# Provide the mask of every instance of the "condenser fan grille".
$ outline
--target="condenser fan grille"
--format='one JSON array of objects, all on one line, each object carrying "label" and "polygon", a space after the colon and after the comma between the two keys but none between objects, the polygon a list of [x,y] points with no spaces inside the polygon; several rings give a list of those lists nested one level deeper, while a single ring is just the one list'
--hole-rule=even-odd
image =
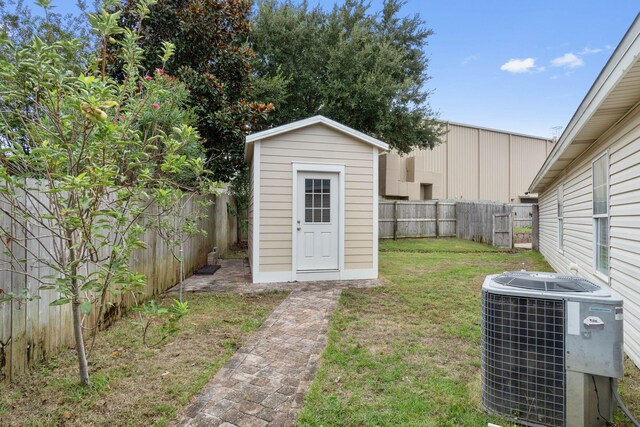
[{"label": "condenser fan grille", "polygon": [[483,290],[482,301],[482,373],[483,403],[487,409],[503,416],[517,419],[519,423],[538,426],[550,426],[565,425],[564,301],[494,294]]},{"label": "condenser fan grille", "polygon": [[594,292],[601,289],[599,286],[585,279],[576,277],[558,275],[550,273],[514,272],[506,272],[495,277],[494,281],[503,285],[519,288],[539,291],[554,292]]}]

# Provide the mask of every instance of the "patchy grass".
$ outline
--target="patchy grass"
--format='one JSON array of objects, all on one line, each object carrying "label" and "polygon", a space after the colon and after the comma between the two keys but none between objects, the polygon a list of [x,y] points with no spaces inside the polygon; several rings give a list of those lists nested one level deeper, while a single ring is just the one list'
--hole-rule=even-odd
[{"label": "patchy grass", "polygon": [[476,242],[453,238],[424,239],[416,238],[408,238],[395,240],[389,239],[381,240],[379,246],[381,252],[393,251],[394,252],[432,252],[449,253],[490,252],[505,252],[505,249],[491,246]]},{"label": "patchy grass", "polygon": [[[382,242],[381,247],[387,251],[380,254],[380,271],[389,286],[373,289],[344,291],[330,328],[328,346],[323,354],[321,367],[312,385],[299,421],[300,425],[330,425],[353,426],[371,425],[470,426],[486,426],[489,421],[508,426],[503,420],[486,415],[481,407],[480,366],[480,292],[485,275],[519,269],[551,271],[541,254],[529,251],[498,252],[489,246],[452,239],[408,239]],[[638,369],[628,364],[626,377],[621,383],[621,395],[636,414],[640,412],[640,377]],[[619,426],[631,425],[620,421]]]},{"label": "patchy grass", "polygon": [[530,227],[517,227],[512,230],[516,233],[531,233],[532,231],[532,227],[528,226]]},{"label": "patchy grass", "polygon": [[186,297],[192,309],[179,323],[180,332],[160,348],[152,349],[143,346],[139,327],[132,325],[133,318],[122,319],[98,335],[90,363],[93,384],[89,387],[78,386],[76,358],[69,351],[43,364],[8,387],[0,387],[0,425],[43,426],[83,426],[87,425],[108,426],[162,426],[174,419],[177,413],[208,381],[285,297],[286,292],[269,293],[243,296],[232,294],[190,294]]},{"label": "patchy grass", "polygon": [[226,251],[221,254],[220,257],[222,259],[228,259],[226,260],[235,259],[244,259],[248,257],[247,250],[247,249],[238,248],[234,248]]}]

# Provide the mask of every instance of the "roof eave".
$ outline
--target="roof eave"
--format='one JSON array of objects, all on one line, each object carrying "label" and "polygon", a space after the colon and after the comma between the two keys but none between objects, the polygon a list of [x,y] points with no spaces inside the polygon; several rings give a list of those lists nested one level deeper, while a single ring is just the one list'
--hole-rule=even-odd
[{"label": "roof eave", "polygon": [[389,151],[389,145],[384,142],[332,120],[320,115],[312,117],[255,133],[246,136],[245,155],[245,161],[249,161],[248,156],[252,151],[252,147],[254,142],[315,124],[321,123],[364,142],[368,143],[384,151]]}]

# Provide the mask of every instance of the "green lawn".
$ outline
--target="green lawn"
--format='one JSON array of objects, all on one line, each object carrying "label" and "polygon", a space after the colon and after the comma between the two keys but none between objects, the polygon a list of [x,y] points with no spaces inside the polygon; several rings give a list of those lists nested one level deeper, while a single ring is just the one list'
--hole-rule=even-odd
[{"label": "green lawn", "polygon": [[[345,291],[331,323],[328,346],[322,357],[321,367],[314,381],[299,420],[299,425],[350,426],[374,425],[387,426],[486,426],[489,421],[505,425],[504,421],[484,414],[480,401],[480,292],[485,275],[520,269],[550,271],[549,267],[540,254],[529,251],[500,252],[489,246],[453,239],[408,239],[381,243],[380,272],[389,285],[375,289]],[[640,413],[640,373],[628,362],[627,377],[621,383],[621,393],[635,414]],[[630,425],[619,421],[618,426]]]},{"label": "green lawn", "polygon": [[72,353],[68,351],[34,369],[10,386],[0,386],[0,426],[159,426],[168,424],[193,395],[198,392],[286,296],[283,292],[249,295],[223,294],[187,294],[186,298],[192,309],[179,323],[180,332],[159,348],[146,348],[142,343],[140,328],[132,324],[133,317],[122,319],[98,335],[95,350],[89,359],[93,385],[87,388],[78,386],[77,363]]}]

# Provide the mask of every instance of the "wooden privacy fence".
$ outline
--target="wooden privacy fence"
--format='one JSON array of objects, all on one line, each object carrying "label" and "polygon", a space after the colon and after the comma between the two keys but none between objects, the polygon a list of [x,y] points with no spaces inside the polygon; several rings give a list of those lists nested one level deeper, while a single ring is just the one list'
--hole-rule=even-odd
[{"label": "wooden privacy fence", "polygon": [[502,247],[512,247],[513,235],[513,227],[531,227],[533,210],[531,204],[504,204],[488,202],[448,201],[390,201],[384,200],[379,202],[379,238],[429,237],[457,237],[468,240],[476,241]]},{"label": "wooden privacy fence", "polygon": [[457,237],[467,240],[475,241],[502,247],[512,248],[513,210],[512,205],[506,204],[483,202],[474,202],[460,201],[456,203],[457,229]]},{"label": "wooden privacy fence", "polygon": [[532,227],[533,212],[532,208],[533,204],[508,204],[512,207],[513,219],[513,228],[519,228]]},{"label": "wooden privacy fence", "polygon": [[[41,298],[21,303],[15,300],[0,302],[0,383],[12,380],[32,366],[66,347],[73,347],[75,343],[73,335],[71,305],[49,306],[51,302],[61,297],[54,290],[39,290],[40,284],[32,278],[14,272],[0,271],[0,289],[18,294],[26,288],[31,295],[37,295]],[[207,208],[208,218],[200,220],[199,227],[208,233],[194,236],[184,244],[184,267],[186,276],[205,264],[207,254],[216,244],[222,252],[235,241],[236,231],[235,219],[226,213],[229,196],[223,195],[214,198],[215,203]],[[135,252],[131,265],[134,272],[145,274],[147,282],[141,298],[158,295],[179,282],[179,263],[173,258],[167,245],[155,232],[150,230],[143,239],[148,248]],[[102,317],[106,324],[118,318],[133,304],[132,296],[128,294],[114,295],[110,294],[108,298],[109,305],[105,310]],[[54,274],[52,270],[27,259],[25,267],[30,275],[43,277]],[[54,244],[53,239],[43,230],[32,230],[38,239],[44,239],[44,245],[32,246],[38,249]],[[92,328],[98,323],[96,306],[84,320],[84,328]],[[195,204],[203,198],[195,195],[186,205],[186,215],[193,211]],[[7,216],[1,214],[0,219],[4,226],[17,227]],[[3,249],[0,253],[0,262],[7,262],[7,256]]]},{"label": "wooden privacy fence", "polygon": [[456,235],[456,221],[455,202],[427,201],[379,201],[379,238],[425,237],[451,237]]}]

